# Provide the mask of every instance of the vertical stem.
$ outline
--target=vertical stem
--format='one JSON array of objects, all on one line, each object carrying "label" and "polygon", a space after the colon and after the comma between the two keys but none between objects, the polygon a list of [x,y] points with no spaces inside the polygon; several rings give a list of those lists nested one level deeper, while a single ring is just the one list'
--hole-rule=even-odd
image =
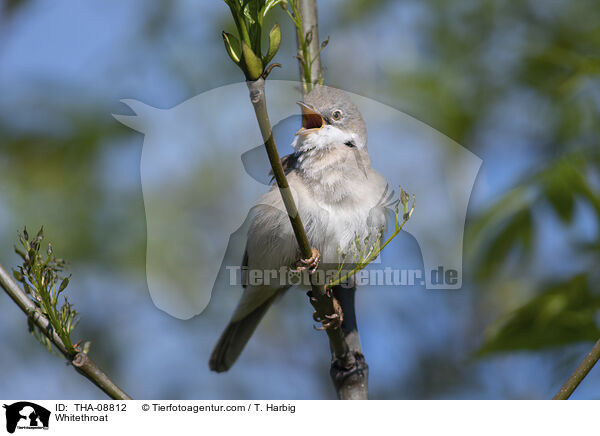
[{"label": "vertical stem", "polygon": [[[312,38],[305,53],[302,46],[303,41],[298,38],[298,46],[299,52],[303,54],[304,58],[305,66],[300,65],[301,75],[303,82],[303,87],[305,95],[312,89],[313,85],[319,82],[322,76],[322,72],[319,49],[320,45],[318,31],[318,20],[316,0],[298,0],[298,4],[301,21],[302,38],[304,39],[310,31],[312,34]],[[311,70],[303,71],[307,66]]]},{"label": "vertical stem", "polygon": [[306,235],[304,227],[300,219],[299,214],[286,178],[271,130],[271,125],[266,105],[265,88],[265,80],[261,78],[255,81],[248,81],[247,83],[250,93],[250,98],[253,105],[263,139],[264,140],[267,153],[273,172],[275,180],[279,188],[282,199],[292,225],[294,233],[299,245],[301,253],[304,258],[310,258],[312,255],[311,248]]},{"label": "vertical stem", "polygon": [[[246,81],[250,93],[250,97],[260,129],[274,176],[296,237],[302,256],[309,259],[313,254],[285,175],[272,133],[272,129],[267,110],[265,91],[265,80],[261,78],[255,81]],[[336,313],[333,300],[324,285],[320,286],[314,283],[314,276],[311,276],[312,291],[309,295],[311,303],[321,318],[325,319],[324,315],[328,315]],[[326,330],[335,356],[342,362],[344,367],[352,366],[355,360],[346,342],[340,326]]]},{"label": "vertical stem", "polygon": [[240,10],[240,6],[235,2],[230,3],[228,2],[231,12],[241,39],[251,48],[251,43],[247,27],[243,15]]},{"label": "vertical stem", "polygon": [[[349,351],[350,358],[345,360],[336,359],[335,350],[333,353],[330,374],[339,399],[368,399],[368,367],[361,348],[355,313],[355,285],[350,290],[341,286],[337,286],[332,289],[334,298],[337,299],[344,315],[342,326],[344,337],[344,342]],[[316,0],[297,0],[298,10],[302,33],[297,35],[298,53],[302,53],[304,60],[304,65],[300,61],[300,75],[302,79],[304,96],[312,89],[313,85],[320,82],[323,76],[320,58],[320,46],[318,28],[318,20]],[[307,32],[312,32],[312,39],[306,48],[304,44]],[[311,69],[305,72],[305,66]]]},{"label": "vertical stem", "polygon": [[350,352],[354,355],[356,363],[352,368],[346,369],[336,364],[336,360],[332,358],[332,365],[330,370],[330,374],[337,392],[340,399],[355,400],[364,400],[368,399],[368,374],[369,368],[362,352],[356,318],[355,309],[355,297],[356,285],[351,288],[345,288],[341,286],[336,286],[332,288],[334,297],[337,299],[343,311],[344,317],[342,325],[342,329],[346,342],[349,346]]}]

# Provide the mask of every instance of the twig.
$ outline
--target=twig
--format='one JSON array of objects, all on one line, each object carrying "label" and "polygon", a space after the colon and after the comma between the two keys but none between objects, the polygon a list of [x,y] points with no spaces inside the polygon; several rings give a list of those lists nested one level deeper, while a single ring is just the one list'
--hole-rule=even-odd
[{"label": "twig", "polygon": [[0,285],[12,299],[33,322],[49,339],[79,373],[87,378],[104,392],[112,399],[125,400],[132,399],[120,388],[90,359],[88,355],[81,352],[69,351],[46,317],[40,311],[25,292],[21,289],[4,268],[0,264]]},{"label": "twig", "polygon": [[296,28],[297,50],[297,57],[299,64],[300,75],[303,86],[303,94],[306,96],[312,89],[314,85],[323,83],[323,75],[320,58],[320,54],[322,50],[329,42],[329,38],[319,44],[316,0],[289,0],[289,7],[285,4],[285,10],[293,22]]},{"label": "twig", "polygon": [[[285,175],[272,133],[272,129],[267,110],[265,92],[265,80],[261,78],[255,81],[246,81],[250,94],[250,98],[252,102],[274,176],[301,252],[304,258],[312,257],[312,251]],[[345,341],[341,328],[338,326],[326,329],[333,352],[343,368],[351,368],[355,363],[354,357],[350,352],[348,345]],[[314,276],[311,276],[312,291],[310,293],[310,300],[318,315],[322,319],[326,319],[326,315],[330,315],[336,313],[332,294],[326,290],[324,286],[314,285]]]},{"label": "twig", "polygon": [[593,347],[566,382],[564,384],[553,398],[555,400],[564,400],[568,399],[574,391],[588,374],[600,358],[600,340],[598,340]]},{"label": "twig", "polygon": [[316,0],[298,0],[300,14],[302,18],[302,30],[305,36],[310,33],[311,37],[309,44],[309,53],[311,61],[311,76],[314,80],[318,80],[322,75],[322,71],[320,59],[320,47],[318,29],[318,20]]},{"label": "twig", "polygon": [[299,14],[301,18],[301,31],[297,35],[299,48],[303,46],[303,54],[304,64],[300,62],[300,67],[303,72],[302,76],[306,93],[310,91],[314,85],[322,80],[322,71],[320,57],[320,47],[318,31],[318,18],[317,13],[316,0],[297,0],[298,4]]},{"label": "twig", "polygon": [[[380,244],[380,240],[379,238],[374,246],[369,249],[365,257],[359,259],[355,267],[349,272],[340,277],[338,272],[338,277],[330,281],[326,286],[329,289],[339,285],[345,282],[355,275],[359,271],[363,269],[376,259],[386,246],[397,236],[411,216],[415,207],[415,202],[414,195],[412,205],[409,210],[408,203],[408,194],[402,189],[400,196],[400,200],[396,203],[395,212],[395,227],[393,232],[383,244]],[[399,206],[400,202],[403,205],[404,209],[403,217],[401,223],[399,217]],[[341,272],[343,265],[340,265],[339,271]]]},{"label": "twig", "polygon": [[[352,400],[368,400],[368,365],[362,351],[355,313],[355,286],[348,289],[341,286],[328,286],[331,290],[340,307],[343,314],[342,330],[344,334],[344,340],[353,360],[346,366],[332,352],[332,360],[330,373],[338,398]],[[296,0],[291,2],[297,17],[296,23],[297,34],[298,58],[301,78],[303,83],[303,93],[305,97],[315,84],[323,82],[323,74],[320,53],[327,44],[329,39],[319,44],[318,21],[316,0]]]},{"label": "twig", "polygon": [[[345,362],[341,360],[332,351],[332,360],[330,373],[338,398],[351,400],[368,399],[368,365],[362,352],[355,314],[355,286],[349,289],[341,286],[328,286],[332,292],[341,309],[343,316],[342,328],[345,345],[348,349],[351,358]],[[290,2],[294,16],[292,17],[297,30],[298,59],[303,87],[304,98],[311,91],[314,85],[323,81],[323,73],[320,58],[321,50],[328,44],[328,39],[321,44],[319,42],[318,29],[318,21],[316,0],[295,0]]]}]

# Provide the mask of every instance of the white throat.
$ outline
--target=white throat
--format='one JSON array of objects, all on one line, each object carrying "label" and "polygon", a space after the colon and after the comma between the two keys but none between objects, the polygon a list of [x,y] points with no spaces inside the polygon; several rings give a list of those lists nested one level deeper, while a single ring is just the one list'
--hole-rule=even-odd
[{"label": "white throat", "polygon": [[[334,203],[348,200],[353,203],[357,185],[363,183],[368,176],[371,165],[370,159],[364,145],[355,134],[343,131],[331,125],[327,125],[317,131],[296,136],[292,144],[295,150],[301,153],[298,162],[298,173],[306,182],[316,199]],[[345,143],[356,144],[352,148]]]}]

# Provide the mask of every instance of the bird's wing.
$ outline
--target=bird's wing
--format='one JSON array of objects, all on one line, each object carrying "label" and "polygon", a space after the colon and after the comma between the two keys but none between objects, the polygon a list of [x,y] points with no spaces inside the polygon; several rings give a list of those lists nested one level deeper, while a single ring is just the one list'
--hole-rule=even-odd
[{"label": "bird's wing", "polygon": [[386,209],[390,209],[394,207],[396,202],[395,198],[395,194],[394,190],[390,186],[390,185],[386,183],[385,188],[380,197],[377,203],[376,207],[380,207]]},{"label": "bird's wing", "polygon": [[[297,168],[298,161],[302,153],[300,152],[295,152],[290,154],[286,155],[281,158],[281,162],[285,175],[287,175],[293,170]],[[273,181],[274,175],[272,170],[270,170],[269,174],[271,177],[271,182]]]},{"label": "bird's wing", "polygon": [[[244,252],[242,263],[242,271],[246,270],[248,267],[248,256],[247,247]],[[247,287],[246,283],[242,283],[242,287],[245,288]]]}]

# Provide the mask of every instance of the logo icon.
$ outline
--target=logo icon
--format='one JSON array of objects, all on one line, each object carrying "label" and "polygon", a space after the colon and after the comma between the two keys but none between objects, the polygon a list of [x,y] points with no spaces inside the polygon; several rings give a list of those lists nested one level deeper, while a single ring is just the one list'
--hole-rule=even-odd
[{"label": "logo icon", "polygon": [[6,410],[6,428],[9,433],[14,433],[17,428],[22,429],[48,429],[51,412],[45,408],[34,403],[22,401],[24,402],[17,402],[10,405],[2,405]]}]

